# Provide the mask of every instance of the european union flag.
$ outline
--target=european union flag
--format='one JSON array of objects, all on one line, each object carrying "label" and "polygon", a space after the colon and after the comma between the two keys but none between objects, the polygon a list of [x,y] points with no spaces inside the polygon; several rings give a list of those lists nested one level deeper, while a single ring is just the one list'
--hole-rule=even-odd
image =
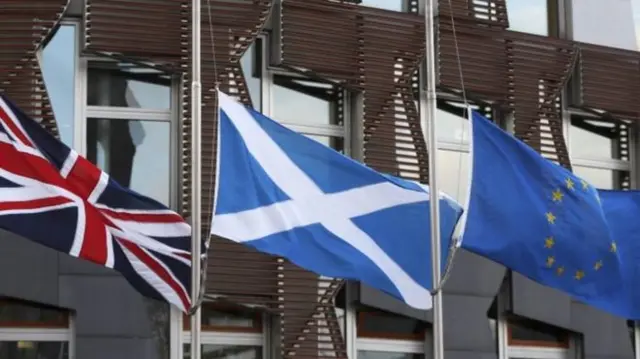
[{"label": "european union flag", "polygon": [[613,237],[601,206],[597,191],[589,184],[562,167],[544,158],[527,145],[501,129],[477,113],[472,114],[472,177],[466,223],[461,244],[463,248],[497,262],[541,284],[561,290],[586,303],[617,314],[617,307],[622,279],[617,244]]},{"label": "european union flag", "polygon": [[620,258],[624,284],[621,288],[620,301],[617,307],[620,315],[628,319],[639,320],[640,316],[640,204],[640,191],[630,191],[598,190],[603,210],[616,242],[616,248]]},{"label": "european union flag", "polygon": [[[290,130],[261,114],[236,102],[219,91],[220,120],[218,148],[217,193],[212,224],[212,233],[255,248],[260,251],[284,257],[304,268],[325,276],[358,280],[392,295],[416,308],[427,309],[431,307],[431,261],[428,188],[419,184],[379,173],[311,139]],[[456,202],[440,195],[442,236],[442,247],[447,248],[462,209]]]}]

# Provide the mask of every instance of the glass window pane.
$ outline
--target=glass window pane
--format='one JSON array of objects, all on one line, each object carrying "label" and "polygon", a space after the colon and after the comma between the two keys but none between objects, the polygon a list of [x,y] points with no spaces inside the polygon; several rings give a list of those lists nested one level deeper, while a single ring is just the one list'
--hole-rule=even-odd
[{"label": "glass window pane", "polygon": [[385,352],[381,351],[359,350],[357,355],[358,359],[423,359],[425,354],[411,353]]},{"label": "glass window pane", "polygon": [[122,185],[154,199],[168,206],[170,199],[170,126],[169,122],[130,120],[88,119],[87,124],[87,158],[106,172],[115,180]]},{"label": "glass window pane", "polygon": [[[262,347],[250,346],[228,345],[220,345],[204,344],[202,347],[202,359],[262,359]],[[191,358],[190,349],[190,344],[184,344],[183,349],[184,359],[188,359]]]},{"label": "glass window pane", "polygon": [[573,170],[576,175],[585,180],[597,188],[602,189],[629,189],[629,171],[617,171],[608,169],[596,168],[577,166],[573,166]]},{"label": "glass window pane", "polygon": [[469,131],[469,121],[465,118],[447,111],[441,109],[437,109],[436,117],[437,125],[438,140],[455,144],[467,144],[469,141],[470,132]]},{"label": "glass window pane", "polygon": [[507,7],[510,30],[540,35],[545,36],[549,34],[548,12],[547,1],[549,0],[507,0]]},{"label": "glass window pane", "polygon": [[360,5],[376,8],[397,11],[406,11],[406,5],[405,7],[406,0],[362,0]]},{"label": "glass window pane", "polygon": [[600,0],[573,0],[571,9],[573,16],[572,22],[573,30],[573,38],[577,41],[631,50],[635,50],[640,49],[638,42],[638,31],[640,28],[640,0],[598,1]]},{"label": "glass window pane", "polygon": [[628,135],[621,139],[620,136],[619,126],[609,122],[582,119],[574,117],[571,121],[569,137],[571,156],[573,158],[606,159],[625,159],[617,148],[617,144],[622,141],[624,145],[628,145],[629,141]]},{"label": "glass window pane", "polygon": [[0,341],[0,358],[9,359],[69,359],[69,347],[67,342],[44,342],[22,341]]},{"label": "glass window pane", "polygon": [[64,328],[68,327],[68,312],[58,309],[32,305],[17,301],[2,299],[0,302],[0,327],[29,327]]},{"label": "glass window pane", "polygon": [[357,329],[359,338],[360,337],[399,339],[423,339],[425,335],[426,324],[416,319],[390,313],[379,311],[363,311],[358,314],[358,318]]},{"label": "glass window pane", "polygon": [[77,37],[75,25],[62,24],[43,50],[40,63],[44,81],[58,127],[60,134],[60,139],[70,147],[73,143],[75,106],[75,95],[76,41]]},{"label": "glass window pane", "polygon": [[171,108],[171,77],[152,69],[142,68],[123,63],[113,62],[93,62],[89,64],[88,77],[88,105],[97,106],[107,106],[161,110],[167,110]]},{"label": "glass window pane", "polygon": [[341,125],[335,113],[336,92],[332,85],[322,83],[300,78],[280,75],[274,75],[274,87],[272,92],[273,98],[273,118],[281,122],[308,125]]},{"label": "glass window pane", "polygon": [[566,330],[535,321],[517,318],[509,320],[508,326],[509,344],[514,345],[535,345],[535,343],[546,343],[550,346],[561,347],[568,347],[569,343],[569,334]]},{"label": "glass window pane", "polygon": [[441,191],[447,194],[462,204],[466,203],[469,181],[469,153],[465,152],[442,150],[438,150],[438,177]]},{"label": "glass window pane", "polygon": [[261,73],[261,53],[262,41],[259,39],[251,44],[241,59],[241,65],[243,73],[248,89],[249,95],[252,101],[253,107],[260,112],[262,109],[262,97],[261,88],[262,84]]},{"label": "glass window pane", "polygon": [[315,135],[305,134],[305,136],[315,140],[320,143],[333,149],[341,153],[344,153],[344,139],[340,137],[329,136]]}]

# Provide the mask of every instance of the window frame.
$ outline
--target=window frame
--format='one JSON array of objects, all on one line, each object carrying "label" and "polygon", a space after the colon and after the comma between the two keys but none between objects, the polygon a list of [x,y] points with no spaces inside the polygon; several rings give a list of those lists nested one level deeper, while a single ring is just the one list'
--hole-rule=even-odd
[{"label": "window frame", "polygon": [[104,62],[121,62],[107,57],[89,56],[81,56],[78,60],[78,66],[76,74],[76,107],[74,126],[77,130],[74,134],[74,148],[82,157],[87,155],[87,122],[94,119],[119,120],[139,120],[151,122],[160,122],[169,123],[169,191],[168,196],[169,200],[168,207],[175,209],[178,204],[178,197],[180,193],[178,173],[179,160],[181,102],[180,98],[181,88],[181,79],[177,76],[171,74],[170,97],[170,108],[165,110],[108,106],[96,106],[88,104],[88,72],[91,62],[95,61]]},{"label": "window frame", "polygon": [[629,136],[629,160],[598,158],[581,157],[572,155],[571,120],[571,116],[579,116],[586,119],[602,122],[608,122],[607,120],[590,113],[569,107],[564,113],[563,120],[563,133],[570,160],[573,167],[580,167],[590,169],[608,170],[614,172],[628,172],[631,179],[631,188],[635,188],[637,172],[635,168],[637,141],[638,137],[634,126],[630,123],[628,128]]},{"label": "window frame", "polygon": [[[9,322],[10,326],[3,326],[0,322],[0,342],[17,342],[21,341],[38,342],[66,342],[68,347],[68,359],[75,359],[75,320],[73,314],[69,311],[65,311],[66,316],[65,320],[66,326],[59,325],[55,323],[48,325],[44,323],[40,326],[30,324],[23,326]],[[15,300],[31,307],[38,308],[37,304]],[[6,300],[1,300],[0,305],[4,302],[11,302]]]}]

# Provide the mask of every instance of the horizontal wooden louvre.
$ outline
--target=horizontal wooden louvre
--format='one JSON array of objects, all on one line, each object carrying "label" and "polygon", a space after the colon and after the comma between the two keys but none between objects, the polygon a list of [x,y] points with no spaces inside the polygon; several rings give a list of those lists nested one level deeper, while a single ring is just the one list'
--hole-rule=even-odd
[{"label": "horizontal wooden louvre", "polygon": [[515,117],[515,134],[533,148],[549,159],[555,161],[569,169],[571,168],[568,152],[563,133],[560,97],[574,64],[576,54],[576,50],[571,42],[507,31],[506,36],[506,47],[510,72],[508,105]]},{"label": "horizontal wooden louvre", "polygon": [[186,44],[187,40],[186,25],[190,15],[187,6],[190,0],[86,0],[84,13],[85,21],[85,40],[84,49],[89,52],[118,56],[135,61],[152,62],[156,65],[178,68],[186,55]]},{"label": "horizontal wooden louvre", "polygon": [[640,114],[640,66],[640,53],[636,52],[609,48],[579,43],[580,57],[578,72],[579,98],[577,105],[607,111],[614,115],[624,117],[639,118]]},{"label": "horizontal wooden louvre", "polygon": [[34,118],[41,120],[41,124],[53,134],[58,135],[57,127],[36,54],[36,52],[56,28],[58,23],[68,4],[69,0],[39,0],[35,1],[15,0],[3,0],[0,12],[0,64],[0,91],[6,93],[21,109]]}]

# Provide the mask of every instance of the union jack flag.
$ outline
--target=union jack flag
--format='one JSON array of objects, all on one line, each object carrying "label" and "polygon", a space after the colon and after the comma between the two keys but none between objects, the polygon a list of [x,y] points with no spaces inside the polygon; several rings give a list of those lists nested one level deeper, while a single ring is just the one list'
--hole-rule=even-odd
[{"label": "union jack flag", "polygon": [[124,188],[93,164],[59,141],[5,97],[0,94],[0,227],[58,251],[118,270],[142,295],[166,301],[187,312],[191,305],[190,291],[191,285],[190,227],[181,216],[154,200]]}]

